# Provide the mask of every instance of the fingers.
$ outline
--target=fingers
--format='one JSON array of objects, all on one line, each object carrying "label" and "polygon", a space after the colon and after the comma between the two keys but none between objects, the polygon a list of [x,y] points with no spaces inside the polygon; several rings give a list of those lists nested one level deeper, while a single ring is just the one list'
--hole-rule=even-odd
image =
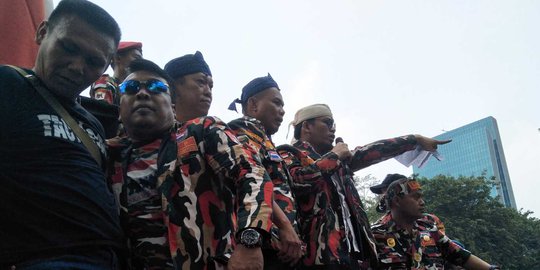
[{"label": "fingers", "polygon": [[447,139],[449,140],[436,140],[434,141],[438,144],[446,144],[452,141],[452,139]]},{"label": "fingers", "polygon": [[437,140],[430,138],[425,137],[421,135],[415,135],[416,139],[417,139],[417,143],[421,146],[423,150],[429,151],[433,151],[437,150],[437,146],[439,145],[446,144],[452,141],[451,139],[445,140]]},{"label": "fingers", "polygon": [[274,241],[270,241],[271,243],[271,247],[275,250],[281,251],[281,248],[279,242]]},{"label": "fingers", "polygon": [[301,244],[293,242],[288,242],[290,243],[282,243],[281,248],[278,252],[278,257],[281,261],[285,263],[289,263],[291,266],[296,264],[302,256],[302,251]]}]

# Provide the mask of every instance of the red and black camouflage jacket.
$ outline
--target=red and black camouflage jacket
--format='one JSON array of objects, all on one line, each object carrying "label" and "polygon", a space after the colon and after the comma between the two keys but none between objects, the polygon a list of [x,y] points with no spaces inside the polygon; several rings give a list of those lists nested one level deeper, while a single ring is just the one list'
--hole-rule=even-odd
[{"label": "red and black camouflage jacket", "polygon": [[[162,195],[162,206],[171,255],[176,269],[217,269],[221,262],[227,259],[234,250],[236,233],[248,227],[255,228],[268,238],[271,225],[273,185],[261,164],[254,157],[255,153],[241,144],[224,122],[215,117],[201,117],[182,123],[160,147],[157,164],[157,187]],[[117,184],[123,181],[116,179]],[[123,174],[116,172],[117,176]]]},{"label": "red and black camouflage jacket", "polygon": [[[284,162],[277,152],[275,145],[266,134],[265,130],[260,121],[254,118],[244,117],[233,120],[228,125],[233,130],[238,139],[243,143],[254,149],[258,153],[258,157],[268,173],[274,185],[274,200],[287,217],[292,226],[296,229],[296,207],[289,183],[292,180]],[[272,236],[279,236],[278,227],[272,226]],[[272,240],[278,240],[273,237]]]},{"label": "red and black camouflage jacket", "polygon": [[[409,135],[375,142],[364,146],[358,147],[352,151],[353,155],[351,160],[346,164],[340,161],[335,153],[329,152],[323,155],[317,153],[309,143],[300,141],[291,146],[278,146],[278,152],[285,161],[293,180],[293,185],[292,189],[298,206],[298,218],[302,240],[307,244],[307,253],[302,262],[305,266],[351,265],[352,260],[363,260],[363,267],[377,264],[377,255],[366,212],[360,197],[354,185],[353,177],[355,171],[388,159],[415,148],[416,140],[413,135]],[[351,258],[351,232],[347,233],[344,214],[340,196],[342,196],[349,209],[351,222],[360,253]],[[340,194],[335,184],[339,184]]]},{"label": "red and black camouflage jacket", "polygon": [[371,227],[376,241],[380,263],[378,269],[400,269],[425,270],[429,269],[440,270],[446,269],[444,265],[447,261],[457,265],[463,265],[470,258],[471,253],[448,238],[440,227],[442,223],[435,223],[436,219],[440,222],[436,216],[426,214],[415,222],[412,231],[407,230],[399,227],[393,219],[389,212]]}]

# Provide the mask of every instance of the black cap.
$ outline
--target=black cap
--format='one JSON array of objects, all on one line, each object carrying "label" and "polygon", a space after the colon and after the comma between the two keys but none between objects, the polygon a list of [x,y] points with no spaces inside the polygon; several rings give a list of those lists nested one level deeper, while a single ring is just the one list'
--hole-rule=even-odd
[{"label": "black cap", "polygon": [[209,76],[212,76],[210,69],[208,65],[205,61],[201,52],[198,51],[194,54],[188,54],[181,57],[176,58],[168,62],[165,66],[164,70],[174,79],[176,79],[182,76],[196,73],[201,72]]},{"label": "black cap", "polygon": [[385,193],[387,188],[392,182],[402,179],[406,179],[407,177],[403,175],[399,174],[388,174],[385,178],[381,184],[375,185],[370,187],[370,189],[373,193],[377,194],[381,194]]},{"label": "black cap", "polygon": [[243,87],[241,97],[240,99],[236,99],[229,105],[228,109],[236,111],[236,103],[245,104],[250,97],[269,88],[274,87],[279,90],[279,86],[273,79],[269,73],[264,77],[259,77],[252,80],[247,85]]}]

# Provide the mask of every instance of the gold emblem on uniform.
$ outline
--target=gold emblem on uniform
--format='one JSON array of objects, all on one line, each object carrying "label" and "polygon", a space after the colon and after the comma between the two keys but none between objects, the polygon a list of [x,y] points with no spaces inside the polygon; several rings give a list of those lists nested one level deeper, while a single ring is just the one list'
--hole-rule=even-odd
[{"label": "gold emblem on uniform", "polygon": [[396,243],[395,244],[395,239],[393,238],[388,238],[387,241],[387,245],[391,248],[393,248],[394,247]]},{"label": "gold emblem on uniform", "polygon": [[423,238],[424,241],[427,242],[430,240],[430,236],[428,235],[424,235]]},{"label": "gold emblem on uniform", "polygon": [[414,256],[414,260],[418,262],[420,262],[422,258],[422,255],[418,253],[415,253]]}]

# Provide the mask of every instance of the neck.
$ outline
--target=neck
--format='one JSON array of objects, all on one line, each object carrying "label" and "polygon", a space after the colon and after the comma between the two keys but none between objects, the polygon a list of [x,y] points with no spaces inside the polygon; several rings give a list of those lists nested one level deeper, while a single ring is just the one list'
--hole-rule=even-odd
[{"label": "neck", "polygon": [[313,146],[316,151],[321,155],[323,155],[330,151],[329,150],[328,148],[323,146],[317,145],[318,146]]},{"label": "neck", "polygon": [[156,132],[150,132],[149,129],[135,129],[131,131],[130,130],[126,128],[127,129],[127,133],[129,137],[133,142],[137,144],[150,142],[160,138],[166,131],[167,130]]},{"label": "neck", "polygon": [[316,152],[322,156],[323,155],[330,151],[332,149],[327,149],[329,148],[325,146],[320,144],[315,144],[308,140],[303,140],[309,143],[314,148]]},{"label": "neck", "polygon": [[185,106],[176,106],[176,118],[177,122],[181,123],[197,118],[206,116],[208,115],[199,115],[195,112],[194,111],[189,109],[189,107]]},{"label": "neck", "polygon": [[409,230],[413,228],[416,220],[416,218],[413,218],[402,215],[399,211],[393,210],[391,211],[392,217],[392,218],[397,225],[405,229]]}]

